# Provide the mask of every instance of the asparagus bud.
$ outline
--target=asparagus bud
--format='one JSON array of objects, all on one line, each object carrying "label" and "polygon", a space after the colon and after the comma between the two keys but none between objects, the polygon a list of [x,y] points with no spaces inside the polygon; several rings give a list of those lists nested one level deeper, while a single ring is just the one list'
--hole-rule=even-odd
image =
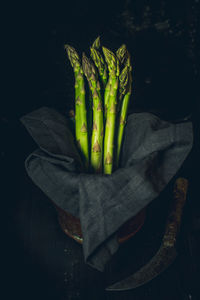
[{"label": "asparagus bud", "polygon": [[90,48],[91,52],[91,56],[99,72],[100,77],[103,84],[104,89],[105,88],[107,81],[107,67],[101,54],[99,51],[92,47]]},{"label": "asparagus bud", "polygon": [[112,76],[114,77],[119,76],[119,61],[117,57],[115,56],[113,52],[105,47],[102,47],[103,52],[105,57],[106,62],[108,66],[109,74],[112,78]]},{"label": "asparagus bud", "polygon": [[92,45],[92,49],[93,48],[97,50],[100,49],[100,36],[98,36],[95,40]]},{"label": "asparagus bud", "polygon": [[123,68],[123,69],[121,73],[120,72],[119,81],[119,99],[121,100],[122,98],[126,93],[128,89],[129,72],[129,69],[127,65]]},{"label": "asparagus bud", "polygon": [[121,45],[121,47],[116,51],[116,55],[119,60],[119,61],[122,66],[126,58],[127,54],[127,49],[125,44]]}]

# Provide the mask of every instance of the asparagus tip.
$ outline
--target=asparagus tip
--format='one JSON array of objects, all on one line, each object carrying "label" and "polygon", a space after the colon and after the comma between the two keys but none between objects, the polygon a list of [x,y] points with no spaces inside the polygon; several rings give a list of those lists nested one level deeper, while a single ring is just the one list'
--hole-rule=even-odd
[{"label": "asparagus tip", "polygon": [[91,71],[89,60],[85,53],[83,51],[82,58],[82,63],[83,71],[86,77],[90,77]]},{"label": "asparagus tip", "polygon": [[65,43],[64,48],[67,52],[68,53],[73,53],[74,52],[75,53],[76,52],[75,48],[67,44],[66,45]]},{"label": "asparagus tip", "polygon": [[116,76],[119,76],[119,60],[115,54],[110,50],[105,47],[102,47],[106,62],[108,66],[109,72],[112,73],[114,72]]},{"label": "asparagus tip", "polygon": [[100,48],[100,36],[98,36],[95,40],[92,45],[93,48],[98,49]]},{"label": "asparagus tip", "polygon": [[128,54],[127,48],[125,44],[122,44],[118,50],[116,51],[116,55],[118,58],[121,64],[123,64]]},{"label": "asparagus tip", "polygon": [[70,47],[68,44],[65,44],[64,47],[65,50],[69,49],[67,48]]},{"label": "asparagus tip", "polygon": [[82,59],[82,63],[83,71],[85,75],[88,79],[89,80],[92,76],[96,76],[96,71],[94,66],[91,60],[86,56],[84,52],[83,51]]},{"label": "asparagus tip", "polygon": [[67,53],[69,59],[71,63],[71,64],[73,68],[78,61],[79,64],[79,56],[76,50],[71,46],[67,44],[65,45],[64,46],[64,47]]},{"label": "asparagus tip", "polygon": [[109,63],[113,60],[115,60],[115,56],[113,52],[112,54],[112,51],[103,46],[102,48],[105,58],[105,59],[108,65],[109,64],[111,64]]},{"label": "asparagus tip", "polygon": [[89,60],[88,59],[84,51],[82,54],[82,62],[85,63]]}]

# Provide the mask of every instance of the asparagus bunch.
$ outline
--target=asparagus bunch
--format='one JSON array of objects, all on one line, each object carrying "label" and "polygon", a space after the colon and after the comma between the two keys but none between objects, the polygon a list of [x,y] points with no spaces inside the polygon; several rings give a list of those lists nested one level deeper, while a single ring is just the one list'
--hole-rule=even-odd
[{"label": "asparagus bunch", "polygon": [[[83,52],[82,61],[82,66],[78,55],[73,47],[66,45],[65,48],[74,71],[75,81],[75,130],[76,140],[83,155],[87,170],[89,163],[91,172],[99,173],[112,174],[113,168],[119,166],[120,155],[127,116],[128,107],[132,89],[132,69],[130,59],[130,55],[126,48],[126,45],[122,45],[115,54],[110,50],[100,45],[100,37],[98,37],[91,46],[90,51],[90,59]],[[89,86],[89,98],[85,92],[85,85]]]},{"label": "asparagus bunch", "polygon": [[88,137],[87,120],[87,116],[85,98],[85,90],[83,72],[82,68],[78,54],[74,48],[68,45],[64,45],[67,52],[69,59],[74,71],[75,81],[75,135],[77,144],[82,154],[86,169],[87,171],[89,164],[89,156]]}]

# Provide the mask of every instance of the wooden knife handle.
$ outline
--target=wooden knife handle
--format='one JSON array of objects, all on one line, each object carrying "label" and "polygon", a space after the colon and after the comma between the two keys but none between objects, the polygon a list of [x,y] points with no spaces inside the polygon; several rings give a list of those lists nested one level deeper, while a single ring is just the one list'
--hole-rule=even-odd
[{"label": "wooden knife handle", "polygon": [[180,227],[183,209],[184,205],[185,205],[187,192],[188,188],[188,180],[184,178],[178,178],[175,183],[173,194],[173,199],[171,208],[170,213],[167,219],[166,227],[165,228],[165,233],[163,238],[163,242],[164,246],[169,247],[174,247],[174,246],[176,242],[177,235],[179,231]]}]

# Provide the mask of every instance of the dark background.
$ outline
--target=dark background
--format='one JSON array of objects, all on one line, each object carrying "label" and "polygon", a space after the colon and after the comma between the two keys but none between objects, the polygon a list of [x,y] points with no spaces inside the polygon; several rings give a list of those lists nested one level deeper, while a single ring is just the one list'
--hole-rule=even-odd
[{"label": "dark background", "polygon": [[[2,243],[6,299],[18,298],[25,299],[113,299],[188,299],[190,293],[196,299],[198,281],[199,263],[197,243],[199,215],[198,196],[198,178],[194,174],[198,172],[199,154],[199,117],[199,32],[199,0],[149,1],[140,0],[130,1],[76,1],[66,1],[63,6],[37,5],[33,3],[28,5],[11,4],[4,10],[6,18],[3,28],[2,48],[6,51],[2,56],[2,63],[5,67],[2,98],[0,111],[1,133],[2,190],[3,244]],[[183,118],[191,114],[195,133],[194,151],[183,169],[184,174],[190,173],[192,180],[188,210],[183,228],[180,259],[162,276],[143,288],[125,293],[109,294],[104,292],[104,286],[130,273],[148,259],[156,250],[162,236],[163,220],[159,201],[153,203],[144,229],[131,241],[127,243],[108,266],[105,273],[101,274],[84,265],[81,247],[64,235],[58,224],[55,211],[45,196],[33,184],[27,176],[24,169],[24,159],[36,146],[18,119],[23,115],[42,106],[48,106],[66,114],[73,105],[73,73],[64,51],[64,43],[72,44],[80,53],[89,50],[89,46],[99,34],[103,44],[113,50],[117,49],[122,43],[126,43],[132,57],[134,69],[134,89],[131,102],[130,111],[150,111],[168,120],[175,120]],[[168,198],[171,187],[162,196]],[[151,212],[155,216],[152,222]],[[135,259],[131,262],[133,255]]]}]

